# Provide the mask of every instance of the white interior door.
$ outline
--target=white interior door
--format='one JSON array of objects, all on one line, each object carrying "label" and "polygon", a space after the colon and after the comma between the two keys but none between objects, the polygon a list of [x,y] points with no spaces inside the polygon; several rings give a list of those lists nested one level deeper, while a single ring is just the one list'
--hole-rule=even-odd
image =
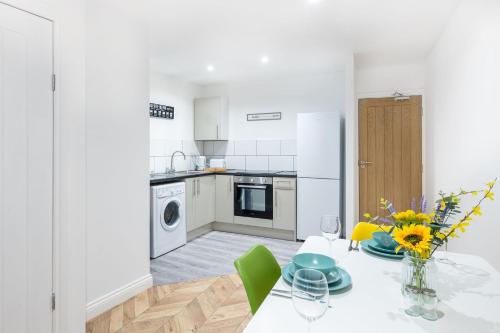
[{"label": "white interior door", "polygon": [[52,332],[52,319],[51,302],[53,269],[52,260],[52,244],[53,228],[52,224],[53,190],[53,96],[51,85],[52,69],[52,22],[0,3],[0,223],[0,333],[26,333],[30,332],[45,333]]}]

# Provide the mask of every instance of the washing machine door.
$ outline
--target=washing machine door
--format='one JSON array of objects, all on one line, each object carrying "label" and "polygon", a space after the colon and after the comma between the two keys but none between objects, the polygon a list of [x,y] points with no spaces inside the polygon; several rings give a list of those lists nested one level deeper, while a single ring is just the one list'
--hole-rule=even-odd
[{"label": "washing machine door", "polygon": [[163,228],[167,231],[172,231],[176,229],[179,225],[181,220],[181,202],[175,198],[171,200],[167,200],[164,205],[162,210],[161,215],[160,221]]}]

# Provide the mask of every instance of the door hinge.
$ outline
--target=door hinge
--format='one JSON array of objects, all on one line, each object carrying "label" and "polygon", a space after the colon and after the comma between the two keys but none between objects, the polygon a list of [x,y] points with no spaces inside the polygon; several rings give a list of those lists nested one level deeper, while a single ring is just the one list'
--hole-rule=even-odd
[{"label": "door hinge", "polygon": [[55,293],[52,293],[51,300],[51,307],[52,311],[54,311],[56,306],[56,298]]},{"label": "door hinge", "polygon": [[56,88],[56,76],[54,73],[52,76],[52,91],[55,92]]}]

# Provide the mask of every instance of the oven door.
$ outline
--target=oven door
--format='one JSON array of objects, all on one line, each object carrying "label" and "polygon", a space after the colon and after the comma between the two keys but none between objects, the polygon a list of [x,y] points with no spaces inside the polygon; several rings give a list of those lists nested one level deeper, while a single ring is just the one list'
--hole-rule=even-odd
[{"label": "oven door", "polygon": [[272,185],[266,184],[259,185],[253,184],[235,183],[234,212],[234,216],[239,216],[256,218],[267,219],[273,219],[273,193],[272,195],[273,189]]}]

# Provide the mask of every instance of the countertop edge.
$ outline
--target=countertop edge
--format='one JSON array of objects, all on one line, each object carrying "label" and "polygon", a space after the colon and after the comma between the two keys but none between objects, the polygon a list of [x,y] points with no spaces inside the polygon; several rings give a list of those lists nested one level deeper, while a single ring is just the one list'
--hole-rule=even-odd
[{"label": "countertop edge", "polygon": [[[241,171],[229,171],[222,172],[210,172],[190,174],[174,174],[170,176],[163,178],[154,179],[150,179],[150,185],[156,185],[165,183],[169,183],[177,181],[181,181],[185,179],[202,177],[206,176],[217,175],[235,175],[241,173]],[[248,176],[268,177],[279,178],[297,178],[296,172],[285,173],[279,174],[281,173],[274,173],[264,174],[266,173],[253,174],[250,172],[248,172]],[[247,174],[244,175],[247,176]]]}]

